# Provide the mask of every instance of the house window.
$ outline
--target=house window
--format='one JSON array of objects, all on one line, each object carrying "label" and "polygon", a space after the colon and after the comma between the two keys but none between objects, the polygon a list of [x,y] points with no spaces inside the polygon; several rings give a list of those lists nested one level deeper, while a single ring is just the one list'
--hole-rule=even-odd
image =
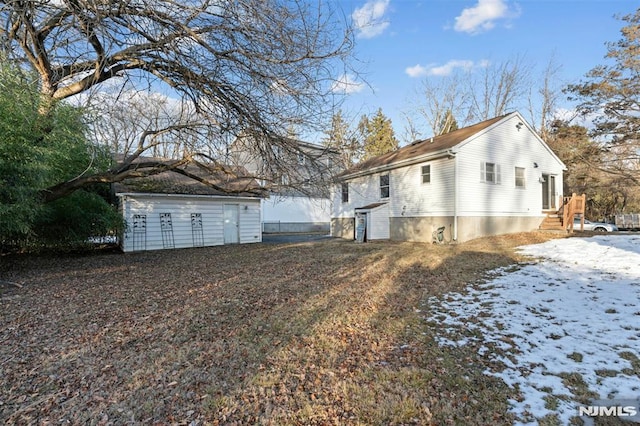
[{"label": "house window", "polygon": [[349,190],[348,183],[342,183],[341,186],[342,201],[343,203],[347,203],[349,200]]},{"label": "house window", "polygon": [[289,184],[289,179],[288,175],[284,174],[280,176],[280,184],[284,186],[290,185]]},{"label": "house window", "polygon": [[515,167],[515,184],[516,188],[525,188],[525,168],[519,167]]},{"label": "house window", "polygon": [[430,175],[431,177],[430,165],[426,165],[421,167],[421,176],[422,182],[423,184],[428,183],[430,183]]},{"label": "house window", "polygon": [[497,184],[501,184],[501,178],[500,165],[495,163],[483,162],[481,165],[481,181],[489,183]]},{"label": "house window", "polygon": [[390,191],[389,190],[389,174],[385,174],[387,175],[381,175],[380,178],[380,198],[389,198]]},{"label": "house window", "polygon": [[304,154],[299,154],[301,153],[297,154],[297,159],[298,165],[304,165],[305,163],[305,158]]}]

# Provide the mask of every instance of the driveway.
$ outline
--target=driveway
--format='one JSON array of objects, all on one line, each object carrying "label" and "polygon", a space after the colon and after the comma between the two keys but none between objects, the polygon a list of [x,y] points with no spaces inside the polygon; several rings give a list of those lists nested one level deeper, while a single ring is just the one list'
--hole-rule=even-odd
[{"label": "driveway", "polygon": [[328,239],[333,237],[327,234],[309,233],[311,234],[263,234],[262,242],[268,244],[278,244],[297,243],[318,241]]}]

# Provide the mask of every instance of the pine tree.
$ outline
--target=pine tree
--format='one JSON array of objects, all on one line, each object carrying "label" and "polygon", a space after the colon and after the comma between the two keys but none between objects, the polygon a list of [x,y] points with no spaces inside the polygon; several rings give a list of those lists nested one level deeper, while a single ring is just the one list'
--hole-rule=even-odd
[{"label": "pine tree", "polygon": [[586,76],[586,80],[578,84],[569,86],[567,91],[573,95],[570,99],[579,101],[578,110],[584,117],[595,115],[594,128],[590,133],[602,146],[610,154],[604,167],[609,173],[625,177],[636,185],[640,185],[640,106],[640,36],[640,8],[634,13],[621,18],[628,24],[620,30],[624,38],[615,43],[608,43],[607,64],[595,67]]},{"label": "pine tree", "polygon": [[333,115],[330,129],[325,132],[326,137],[323,140],[323,144],[327,147],[335,149],[340,152],[341,164],[344,168],[348,168],[357,162],[362,155],[362,144],[356,134],[347,121],[343,118],[341,109]]},{"label": "pine tree", "polygon": [[370,119],[363,115],[359,125],[359,129],[363,136],[364,142],[364,152],[363,161],[398,149],[399,143],[395,136],[391,120],[385,116],[380,108],[374,116]]}]

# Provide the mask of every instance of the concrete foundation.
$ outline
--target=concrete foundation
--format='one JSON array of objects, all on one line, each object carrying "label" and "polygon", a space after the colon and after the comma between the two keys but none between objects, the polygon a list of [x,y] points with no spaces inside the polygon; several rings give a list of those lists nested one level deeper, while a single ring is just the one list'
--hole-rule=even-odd
[{"label": "concrete foundation", "polygon": [[[463,242],[480,237],[537,230],[543,219],[542,217],[524,217],[513,216],[509,217],[458,217],[458,225],[457,242]],[[413,241],[432,242],[432,233],[440,227],[445,226],[444,238],[448,241],[452,241],[454,233],[454,219],[451,215],[443,217],[399,217],[390,218],[390,239],[400,241]]]},{"label": "concrete foundation", "polygon": [[330,233],[330,222],[263,222],[263,233],[302,233],[323,232]]},{"label": "concrete foundation", "polygon": [[336,237],[354,240],[355,238],[355,218],[331,218],[331,236]]}]

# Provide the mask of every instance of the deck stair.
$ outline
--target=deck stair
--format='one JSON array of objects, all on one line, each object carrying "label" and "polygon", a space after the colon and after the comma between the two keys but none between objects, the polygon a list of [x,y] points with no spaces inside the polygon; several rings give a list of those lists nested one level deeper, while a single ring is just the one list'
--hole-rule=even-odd
[{"label": "deck stair", "polygon": [[563,226],[562,215],[557,212],[546,212],[546,216],[540,226],[540,230],[553,230],[562,231],[566,229]]},{"label": "deck stair", "polygon": [[543,211],[546,215],[539,228],[542,230],[551,230],[573,232],[574,224],[574,219],[576,215],[580,215],[581,218],[584,218],[586,203],[586,199],[585,194],[579,195],[573,194],[569,197],[563,197],[560,209],[556,211]]}]

